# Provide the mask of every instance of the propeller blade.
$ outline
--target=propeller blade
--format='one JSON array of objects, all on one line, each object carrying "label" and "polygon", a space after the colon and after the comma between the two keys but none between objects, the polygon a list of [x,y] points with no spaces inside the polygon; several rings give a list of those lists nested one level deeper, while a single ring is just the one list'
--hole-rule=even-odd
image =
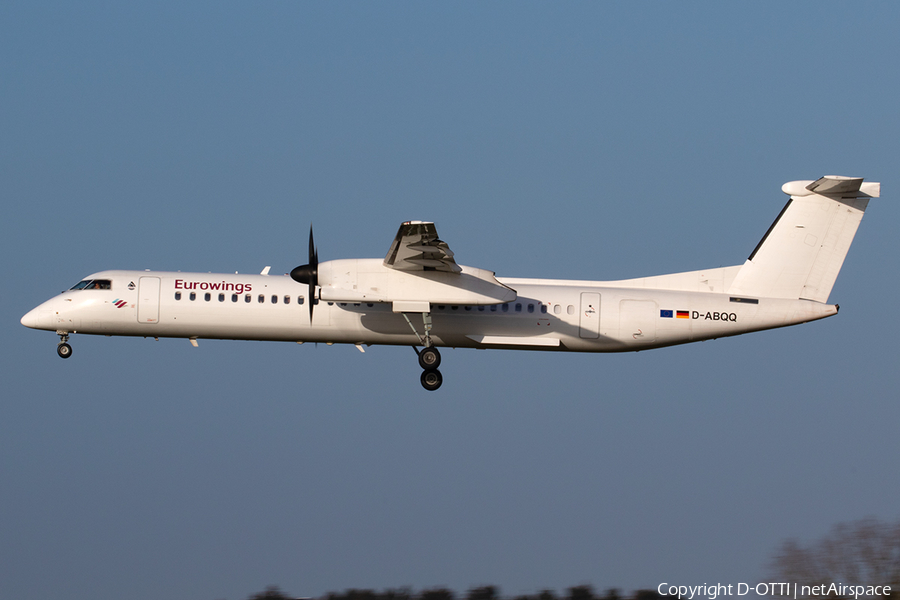
[{"label": "propeller blade", "polygon": [[311,323],[315,301],[315,290],[318,284],[318,272],[317,274],[318,263],[317,250],[315,246],[312,227],[311,225],[310,230],[308,263],[297,267],[292,270],[290,274],[291,278],[300,283],[304,283],[308,284],[308,294],[310,321]]},{"label": "propeller blade", "polygon": [[309,313],[310,323],[312,322],[314,306],[315,304],[315,288],[318,282],[317,272],[318,262],[317,251],[314,242],[312,223],[310,227],[309,244],[309,262],[312,272],[312,276],[309,281],[309,285],[308,289],[309,295]]}]

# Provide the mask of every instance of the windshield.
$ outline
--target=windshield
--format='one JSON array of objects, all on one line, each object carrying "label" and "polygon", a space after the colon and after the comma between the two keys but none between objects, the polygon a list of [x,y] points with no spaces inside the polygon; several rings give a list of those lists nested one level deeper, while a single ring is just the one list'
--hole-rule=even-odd
[{"label": "windshield", "polygon": [[99,280],[83,280],[71,288],[69,290],[97,289],[107,290],[111,289],[111,280]]}]

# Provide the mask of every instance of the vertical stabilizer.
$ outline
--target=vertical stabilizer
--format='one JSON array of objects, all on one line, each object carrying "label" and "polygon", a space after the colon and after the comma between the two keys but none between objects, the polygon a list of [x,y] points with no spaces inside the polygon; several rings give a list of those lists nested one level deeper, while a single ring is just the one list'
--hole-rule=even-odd
[{"label": "vertical stabilizer", "polygon": [[880,196],[880,183],[864,183],[862,178],[827,176],[815,181],[797,181],[786,183],[781,189],[791,197],[784,208],[738,273],[729,290],[733,294],[763,297],[813,300],[819,302],[826,302],[854,237],[870,198]]}]

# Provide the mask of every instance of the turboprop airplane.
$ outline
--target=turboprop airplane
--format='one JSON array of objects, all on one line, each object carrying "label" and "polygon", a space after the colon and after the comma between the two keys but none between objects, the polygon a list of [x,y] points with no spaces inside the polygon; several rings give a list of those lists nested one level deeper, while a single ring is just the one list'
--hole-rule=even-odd
[{"label": "turboprop airplane", "polygon": [[826,303],[870,198],[880,196],[880,184],[850,177],[828,176],[816,180],[787,182],[781,189],[791,198],[743,265],[616,281],[593,281],[499,278],[491,271],[457,264],[448,244],[439,239],[434,223],[418,221],[403,222],[384,259],[344,259],[319,262],[311,227],[308,264],[297,267],[287,276],[270,276],[268,266],[258,275],[106,270],[88,276],[70,289],[34,308],[20,319],[26,327],[54,331],[61,337],[56,351],[62,359],[71,357],[70,334],[187,338],[196,347],[200,338],[355,344],[359,348],[377,344],[413,346],[422,370],[420,381],[426,390],[437,390],[442,384],[440,347],[454,347],[589,352],[639,351],[809,322],[837,314],[839,306]]}]

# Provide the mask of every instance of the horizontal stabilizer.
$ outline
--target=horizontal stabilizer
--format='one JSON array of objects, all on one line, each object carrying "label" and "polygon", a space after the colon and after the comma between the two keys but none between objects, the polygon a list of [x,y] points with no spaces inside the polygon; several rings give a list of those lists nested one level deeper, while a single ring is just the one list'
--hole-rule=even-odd
[{"label": "horizontal stabilizer", "polygon": [[814,181],[795,181],[786,183],[782,188],[783,192],[790,196],[802,197],[814,194],[843,197],[880,197],[880,182],[864,182],[863,178],[836,176],[826,176]]}]

